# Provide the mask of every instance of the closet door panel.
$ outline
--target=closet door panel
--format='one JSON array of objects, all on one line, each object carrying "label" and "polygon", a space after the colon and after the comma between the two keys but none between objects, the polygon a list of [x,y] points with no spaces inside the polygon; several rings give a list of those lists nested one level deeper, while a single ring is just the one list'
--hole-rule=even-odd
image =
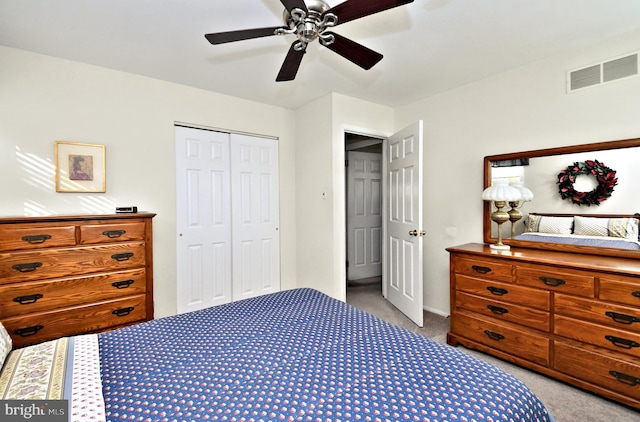
[{"label": "closet door panel", "polygon": [[233,252],[233,299],[236,300],[279,291],[280,287],[280,272],[279,265],[280,257],[279,230],[278,145],[276,140],[239,135],[231,135],[232,213],[234,217],[232,224]]},{"label": "closet door panel", "polygon": [[178,264],[177,287],[177,308],[179,313],[191,311],[232,301],[231,270],[231,223],[229,134],[189,128],[176,127],[177,188],[177,256]]}]

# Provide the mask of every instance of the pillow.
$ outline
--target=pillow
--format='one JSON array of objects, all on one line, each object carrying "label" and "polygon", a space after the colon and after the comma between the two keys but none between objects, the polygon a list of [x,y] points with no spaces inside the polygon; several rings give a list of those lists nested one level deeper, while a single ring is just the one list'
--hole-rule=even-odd
[{"label": "pillow", "polygon": [[68,346],[68,338],[62,338],[22,348],[17,349],[11,353],[0,376],[0,400],[56,400],[63,399],[64,385]]},{"label": "pillow", "polygon": [[639,229],[638,219],[634,218],[615,218],[593,217],[586,217],[576,216],[574,234],[578,235],[597,236],[602,236],[622,238],[638,241]]},{"label": "pillow", "polygon": [[533,214],[529,214],[526,225],[526,232],[536,232],[554,234],[571,234],[574,218],[572,217],[566,217],[544,216]]},{"label": "pillow", "polygon": [[0,369],[1,369],[6,359],[12,348],[12,340],[5,327],[0,322]]}]

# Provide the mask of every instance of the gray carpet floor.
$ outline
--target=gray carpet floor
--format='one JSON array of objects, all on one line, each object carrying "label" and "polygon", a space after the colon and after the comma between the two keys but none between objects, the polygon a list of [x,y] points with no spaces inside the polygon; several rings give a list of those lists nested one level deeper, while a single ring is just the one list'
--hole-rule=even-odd
[{"label": "gray carpet floor", "polygon": [[[619,404],[509,363],[483,353],[460,347],[460,349],[479,358],[489,362],[514,375],[526,384],[545,404],[558,422],[623,422],[640,421],[640,412],[628,407]],[[352,305],[391,323],[435,340],[441,343],[446,343],[446,334],[449,329],[449,319],[429,312],[424,312],[424,327],[418,327],[381,296],[381,285],[377,283],[350,283],[347,292],[347,302]]]}]

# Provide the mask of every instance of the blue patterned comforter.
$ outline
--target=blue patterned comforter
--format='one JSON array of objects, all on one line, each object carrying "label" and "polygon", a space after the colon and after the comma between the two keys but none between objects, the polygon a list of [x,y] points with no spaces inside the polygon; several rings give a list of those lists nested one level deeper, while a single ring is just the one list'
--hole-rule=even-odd
[{"label": "blue patterned comforter", "polygon": [[107,420],[191,421],[202,420],[227,421],[241,420],[288,421],[402,420],[425,421],[552,421],[547,409],[523,383],[498,368],[455,349],[389,324],[373,316],[311,289],[296,289],[152,321],[99,335],[102,379]]}]

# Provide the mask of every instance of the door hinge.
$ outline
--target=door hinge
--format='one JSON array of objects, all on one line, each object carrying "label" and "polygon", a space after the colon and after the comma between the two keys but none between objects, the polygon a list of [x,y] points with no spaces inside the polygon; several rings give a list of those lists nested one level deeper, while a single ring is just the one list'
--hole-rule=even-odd
[{"label": "door hinge", "polygon": [[345,159],[345,167],[348,167],[349,165],[349,160],[347,159]]}]

